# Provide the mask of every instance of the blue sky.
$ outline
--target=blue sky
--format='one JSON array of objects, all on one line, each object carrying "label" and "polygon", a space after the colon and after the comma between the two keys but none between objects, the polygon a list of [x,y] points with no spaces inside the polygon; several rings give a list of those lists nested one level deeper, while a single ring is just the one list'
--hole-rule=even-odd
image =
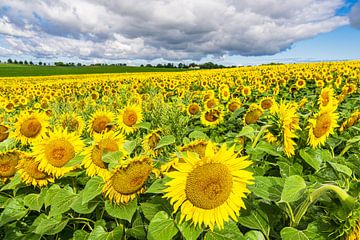
[{"label": "blue sky", "polygon": [[297,62],[360,59],[360,5],[359,1],[331,0],[289,0],[285,1],[273,0],[254,1],[250,0],[171,0],[136,1],[122,0],[97,1],[93,0],[60,0],[55,2],[48,0],[15,0],[11,1],[0,0],[0,60],[5,60],[9,58],[48,62],[58,61],[91,63],[100,62],[114,63],[121,62],[136,65],[149,63],[153,64],[169,62],[200,62],[211,61],[227,65],[249,65],[273,62]]}]

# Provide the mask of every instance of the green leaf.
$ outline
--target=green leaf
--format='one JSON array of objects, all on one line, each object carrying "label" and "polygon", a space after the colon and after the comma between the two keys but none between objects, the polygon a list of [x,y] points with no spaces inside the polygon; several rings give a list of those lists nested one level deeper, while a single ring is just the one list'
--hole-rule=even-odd
[{"label": "green leaf", "polygon": [[241,213],[239,219],[238,217],[238,222],[242,225],[251,229],[253,229],[260,230],[265,236],[269,236],[270,228],[269,221],[268,217],[266,213],[259,209],[253,209],[251,210],[246,210]]},{"label": "green leaf", "polygon": [[101,226],[99,225],[94,228],[94,229],[90,234],[87,240],[117,240],[122,239],[124,231],[122,226],[117,226],[113,231],[109,232],[108,232]]},{"label": "green leaf", "polygon": [[77,197],[78,196],[71,191],[70,188],[63,188],[54,195],[52,200],[51,201],[51,206],[49,214],[50,217],[54,216],[59,215],[67,211],[71,208],[72,203],[74,202]]},{"label": "green leaf", "polygon": [[286,178],[283,190],[281,196],[281,202],[293,202],[299,200],[303,195],[303,193],[306,188],[306,184],[304,180],[301,176],[297,175],[294,175],[287,178]]},{"label": "green leaf", "polygon": [[194,131],[189,134],[189,138],[192,139],[199,139],[208,140],[209,138],[205,133],[201,131],[196,130]]},{"label": "green leaf", "polygon": [[215,231],[208,231],[205,235],[204,240],[231,240],[235,239],[240,240],[244,240],[244,236],[243,235],[240,231],[236,223],[230,220],[230,221],[224,223],[224,229],[221,229],[221,230],[216,226],[214,230]]},{"label": "green leaf", "polygon": [[145,130],[150,130],[151,128],[151,123],[149,122],[142,122],[135,125],[137,128],[147,129]]},{"label": "green leaf", "polygon": [[169,135],[165,136],[161,137],[161,138],[158,144],[154,149],[155,150],[161,148],[165,146],[171,145],[171,144],[175,143],[176,139],[173,135]]},{"label": "green leaf", "polygon": [[262,141],[260,141],[256,146],[254,150],[257,151],[264,152],[268,154],[273,156],[282,157],[282,156],[280,152],[276,150],[276,146],[275,148],[272,144]]},{"label": "green leaf", "polygon": [[245,240],[265,240],[265,238],[263,234],[262,233],[262,232],[254,230],[250,230],[252,231],[248,231],[245,235],[244,238],[245,236]]},{"label": "green leaf", "polygon": [[288,177],[294,175],[301,175],[303,167],[299,163],[289,164],[288,162],[282,161],[278,161],[277,164],[279,166],[281,175],[284,177]]},{"label": "green leaf", "polygon": [[76,199],[75,199],[71,205],[71,209],[72,209],[76,212],[82,214],[89,214],[93,212],[97,206],[99,202],[95,201],[88,201],[84,202],[83,200],[84,196],[84,191],[80,192]]},{"label": "green leaf", "polygon": [[32,210],[38,211],[39,212],[41,208],[44,203],[44,194],[29,194],[24,197],[24,202],[25,206],[29,207]]},{"label": "green leaf", "polygon": [[153,218],[150,222],[150,223],[148,227],[148,232],[147,239],[152,240],[160,240],[158,239],[165,240],[171,240],[178,232],[178,230],[175,225],[174,221],[166,212],[162,211],[159,211]]},{"label": "green leaf", "polygon": [[352,143],[356,143],[356,142],[360,141],[360,136],[356,136],[352,138],[347,141],[347,143],[352,144]]},{"label": "green leaf", "polygon": [[166,188],[165,183],[169,181],[169,179],[167,178],[162,178],[154,181],[146,191],[146,193],[161,194],[162,194],[164,189]]},{"label": "green leaf", "polygon": [[105,209],[108,214],[113,217],[126,220],[130,223],[133,216],[136,211],[137,207],[137,200],[135,199],[133,200],[127,204],[118,205],[110,203],[109,201],[105,201]]},{"label": "green leaf", "polygon": [[59,185],[55,184],[53,185],[47,190],[44,201],[45,205],[45,209],[46,208],[51,205],[51,201],[52,202],[55,195],[60,191],[61,191],[61,189]]},{"label": "green leaf", "polygon": [[348,167],[345,165],[336,163],[329,161],[328,163],[330,164],[332,168],[338,172],[342,173],[350,177],[351,177],[352,173],[352,170]]},{"label": "green leaf", "polygon": [[[188,222],[187,221],[183,221],[180,225],[178,222],[177,226],[177,227],[180,231],[185,240],[188,240],[197,239],[202,232],[203,231],[198,225],[196,228]],[[180,214],[178,214],[177,219],[177,223],[178,221],[180,216]]]},{"label": "green leaf", "polygon": [[160,211],[164,211],[170,214],[172,213],[172,208],[168,201],[160,197],[156,197],[158,198],[153,198],[148,200],[148,201],[141,203],[141,209],[146,219],[150,220],[149,221]]},{"label": "green leaf", "polygon": [[85,156],[83,155],[78,155],[76,156],[64,165],[64,167],[70,167],[80,165]]},{"label": "green leaf", "polygon": [[14,175],[13,179],[9,183],[2,187],[0,191],[8,190],[12,190],[17,188],[16,187],[20,184],[21,184],[21,178],[19,173],[18,172]]},{"label": "green leaf", "polygon": [[44,214],[40,214],[35,220],[31,226],[36,228],[33,231],[34,233],[42,235],[54,235],[58,233],[64,229],[68,222],[68,220],[62,220],[62,216],[60,215],[52,217],[48,216]]},{"label": "green leaf", "polygon": [[0,142],[0,152],[5,152],[15,147],[16,146],[16,142],[14,138],[7,138],[9,139],[4,140],[6,141]]},{"label": "green leaf", "polygon": [[250,126],[246,125],[246,127],[245,125],[237,136],[239,137],[244,136],[245,136],[251,139],[254,138],[256,133],[255,134],[255,129]]},{"label": "green leaf", "polygon": [[130,155],[134,150],[135,149],[137,144],[136,140],[132,141],[126,141],[123,146],[124,150]]},{"label": "green leaf", "polygon": [[309,239],[303,232],[291,227],[286,227],[282,229],[280,233],[281,235],[282,240],[309,240]]},{"label": "green leaf", "polygon": [[89,235],[89,233],[84,230],[76,230],[73,235],[73,239],[71,240],[87,240]]},{"label": "green leaf", "polygon": [[105,183],[102,177],[98,176],[94,176],[96,177],[92,177],[86,184],[83,191],[82,200],[82,204],[84,204],[95,198],[97,196],[101,194],[102,190],[103,187]]},{"label": "green leaf", "polygon": [[123,155],[123,152],[119,151],[115,151],[117,152],[107,152],[102,155],[102,158],[103,162],[104,162],[111,164],[115,164],[113,163],[118,164],[119,162],[119,161]]},{"label": "green leaf", "polygon": [[144,224],[144,223],[140,214],[138,213],[137,212],[136,217],[132,224],[132,227],[126,229],[126,236],[130,236],[135,238],[136,239],[146,239],[146,234],[147,224]]},{"label": "green leaf", "polygon": [[28,211],[25,207],[23,203],[22,199],[18,198],[12,198],[12,199],[8,201],[8,203],[5,208],[2,212],[0,216],[0,227],[12,221],[21,219],[22,218],[26,215]]},{"label": "green leaf", "polygon": [[285,179],[283,178],[275,177],[255,176],[255,184],[248,187],[255,195],[265,200],[270,201],[279,201],[281,198],[281,193],[284,185]]},{"label": "green leaf", "polygon": [[323,161],[322,157],[321,156],[321,150],[319,149],[313,150],[315,149],[307,148],[303,148],[305,149],[300,149],[299,153],[303,160],[317,171],[319,170]]}]

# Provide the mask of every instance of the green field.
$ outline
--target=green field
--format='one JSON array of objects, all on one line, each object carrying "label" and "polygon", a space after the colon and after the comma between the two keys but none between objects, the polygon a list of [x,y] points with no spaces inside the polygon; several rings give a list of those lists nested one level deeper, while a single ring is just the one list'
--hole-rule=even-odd
[{"label": "green field", "polygon": [[183,71],[188,69],[166,68],[144,67],[122,66],[83,66],[79,67],[71,66],[62,67],[58,66],[34,66],[30,65],[10,64],[0,64],[0,77],[7,77],[30,76],[44,76],[59,75],[82,74],[90,74],[113,73],[152,72],[164,72]]}]

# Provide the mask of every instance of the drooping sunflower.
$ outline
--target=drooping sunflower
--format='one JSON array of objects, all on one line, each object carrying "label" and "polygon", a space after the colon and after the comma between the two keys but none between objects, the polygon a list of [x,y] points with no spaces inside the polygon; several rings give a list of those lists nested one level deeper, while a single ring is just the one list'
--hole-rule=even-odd
[{"label": "drooping sunflower", "polygon": [[137,105],[133,104],[134,105],[129,105],[124,108],[125,109],[120,110],[118,120],[119,127],[127,134],[131,133],[137,130],[136,124],[140,123],[143,119],[141,105]]},{"label": "drooping sunflower", "polygon": [[315,148],[319,145],[324,145],[327,138],[330,134],[333,134],[335,128],[338,127],[337,122],[337,121],[339,114],[335,113],[336,107],[331,105],[326,106],[328,107],[321,108],[319,112],[311,119],[309,119],[309,124],[307,128],[309,129],[308,141],[310,145],[314,148]]},{"label": "drooping sunflower", "polygon": [[243,169],[250,166],[252,162],[245,157],[238,157],[234,151],[234,147],[227,149],[224,143],[218,151],[210,141],[207,146],[203,157],[199,157],[199,155],[193,152],[188,152],[184,157],[184,163],[179,162],[174,166],[176,170],[165,174],[172,179],[166,185],[165,193],[164,197],[170,199],[170,202],[173,206],[175,213],[180,209],[181,214],[180,223],[185,219],[187,221],[191,220],[195,226],[202,225],[209,226],[212,231],[216,224],[221,230],[224,226],[224,222],[228,221],[230,216],[236,222],[240,209],[245,207],[243,200],[246,196],[245,194],[250,192],[247,188],[247,184],[252,184],[253,177],[251,172]]},{"label": "drooping sunflower", "polygon": [[350,117],[343,122],[340,127],[339,130],[341,133],[345,131],[347,129],[351,127],[357,123],[360,119],[360,110],[358,110],[353,113],[352,113]]},{"label": "drooping sunflower", "polygon": [[86,149],[84,153],[85,157],[82,162],[82,165],[85,167],[87,175],[91,177],[96,175],[101,176],[105,181],[111,176],[111,172],[108,170],[107,165],[103,160],[103,155],[109,152],[116,152],[120,151],[124,152],[123,147],[122,147],[126,138],[121,134],[116,134],[113,132],[109,132],[99,135],[95,136],[93,144]]},{"label": "drooping sunflower", "polygon": [[206,110],[216,108],[219,104],[219,100],[215,98],[211,98],[207,100],[206,100],[204,104],[204,107]]},{"label": "drooping sunflower", "polygon": [[28,155],[24,155],[24,157],[20,160],[18,165],[17,168],[21,178],[24,183],[29,185],[33,185],[34,187],[38,186],[40,187],[47,186],[49,182],[54,182],[54,178],[50,175],[43,171],[39,170],[38,166],[40,162],[36,162],[34,158]]},{"label": "drooping sunflower", "polygon": [[145,190],[144,186],[149,177],[153,170],[153,163],[151,159],[145,156],[139,156],[132,159],[128,159],[120,163],[120,165],[113,170],[110,178],[107,180],[105,185],[102,190],[106,197],[108,197],[110,201],[114,201],[118,204],[125,203],[125,204],[132,200],[139,194],[143,193]]},{"label": "drooping sunflower", "polygon": [[319,106],[320,104],[320,108],[325,107],[329,104],[332,105],[336,105],[338,104],[336,99],[334,97],[334,90],[332,88],[326,87],[324,88],[323,88],[321,92],[318,101]]},{"label": "drooping sunflower", "polygon": [[61,129],[56,129],[53,131],[48,133],[42,140],[35,143],[33,149],[33,156],[35,156],[35,161],[40,162],[38,167],[40,171],[43,171],[56,177],[56,178],[60,177],[76,168],[78,166],[66,166],[66,164],[76,156],[82,149],[84,145],[79,136],[74,133],[69,133],[65,130]]},{"label": "drooping sunflower", "polygon": [[275,101],[273,97],[265,97],[260,100],[260,105],[263,110],[269,109],[274,105]]},{"label": "drooping sunflower", "polygon": [[113,123],[115,119],[115,117],[113,113],[109,111],[105,110],[97,110],[97,111],[93,113],[90,119],[88,126],[88,130],[91,135],[99,134],[113,130]]},{"label": "drooping sunflower", "polygon": [[251,104],[248,110],[244,116],[243,121],[244,125],[255,124],[261,116],[263,113],[263,112],[262,108],[258,105],[254,103],[252,104]]},{"label": "drooping sunflower", "polygon": [[232,98],[227,104],[227,109],[229,112],[233,112],[238,109],[242,106],[242,104],[239,98]]},{"label": "drooping sunflower", "polygon": [[219,108],[212,108],[214,109],[209,109],[202,112],[201,119],[200,119],[202,124],[205,126],[207,126],[212,127],[217,125],[221,122],[223,121],[223,111]]},{"label": "drooping sunflower", "polygon": [[191,103],[187,106],[186,111],[189,116],[194,116],[198,113],[199,113],[201,109],[199,105],[197,103],[193,102],[194,103]]},{"label": "drooping sunflower", "polygon": [[181,152],[185,152],[189,151],[197,153],[200,157],[204,157],[205,155],[205,150],[208,144],[208,142],[207,141],[202,139],[197,139],[199,140],[195,140],[179,148],[180,153]]},{"label": "drooping sunflower", "polygon": [[22,152],[15,150],[9,150],[11,151],[4,152],[0,152],[0,178],[2,182],[4,182],[8,179],[14,176],[16,172],[16,166],[17,166],[22,154]]},{"label": "drooping sunflower", "polygon": [[158,144],[160,140],[161,137],[160,136],[162,132],[162,130],[160,129],[155,129],[145,136],[143,141],[142,144],[143,148],[148,155],[151,156],[155,157],[159,154],[161,153],[162,149],[156,149],[155,151],[155,148]]},{"label": "drooping sunflower", "polygon": [[59,126],[64,129],[67,129],[68,132],[74,132],[78,135],[81,135],[84,129],[84,120],[80,116],[75,113],[67,113],[69,112],[65,113],[60,117]]},{"label": "drooping sunflower", "polygon": [[29,144],[39,139],[41,139],[41,137],[45,135],[46,129],[49,125],[48,121],[49,119],[47,115],[43,112],[23,112],[19,117],[16,122],[15,125],[15,131],[10,133],[10,137],[13,137],[18,140],[23,144]]},{"label": "drooping sunflower", "polygon": [[9,129],[6,125],[0,124],[0,142],[2,142],[6,140],[9,136]]}]

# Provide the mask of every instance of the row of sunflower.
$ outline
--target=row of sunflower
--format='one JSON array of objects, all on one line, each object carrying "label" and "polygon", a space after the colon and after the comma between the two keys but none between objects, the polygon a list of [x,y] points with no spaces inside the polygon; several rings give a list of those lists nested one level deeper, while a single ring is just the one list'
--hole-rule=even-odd
[{"label": "row of sunflower", "polygon": [[302,239],[359,239],[360,214],[358,200],[360,168],[359,136],[360,108],[360,61],[345,62],[245,67],[234,69],[192,71],[177,73],[150,73],[11,78],[0,79],[0,175],[2,182],[0,193],[0,236],[5,239],[123,239],[293,239],[295,235]]}]

